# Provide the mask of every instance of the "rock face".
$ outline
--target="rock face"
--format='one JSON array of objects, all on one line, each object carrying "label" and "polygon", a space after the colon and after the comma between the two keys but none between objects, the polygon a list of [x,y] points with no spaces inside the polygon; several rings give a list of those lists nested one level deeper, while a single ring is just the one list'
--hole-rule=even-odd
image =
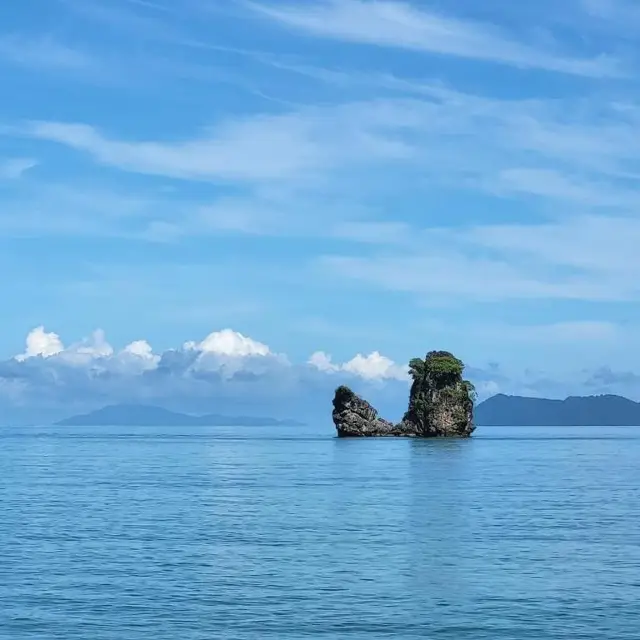
[{"label": "rock face", "polygon": [[364,436],[379,436],[392,435],[395,428],[393,424],[379,417],[377,411],[365,400],[360,397],[346,386],[340,386],[336,390],[333,402],[333,420],[339,436],[343,437]]},{"label": "rock face", "polygon": [[417,358],[410,361],[409,370],[413,380],[410,392],[408,408],[401,422],[395,425],[379,417],[376,410],[346,386],[337,387],[333,401],[333,420],[340,437],[386,436],[423,437],[469,437],[475,429],[473,422],[473,411],[475,392],[472,384],[462,379],[463,363],[448,352],[432,351],[423,359]]}]

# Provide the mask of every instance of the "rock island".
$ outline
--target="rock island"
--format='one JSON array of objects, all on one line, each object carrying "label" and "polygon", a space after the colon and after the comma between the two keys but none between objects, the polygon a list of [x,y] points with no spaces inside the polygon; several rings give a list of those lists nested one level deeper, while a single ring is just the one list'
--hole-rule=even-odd
[{"label": "rock island", "polygon": [[413,358],[408,365],[412,380],[408,408],[400,422],[394,424],[378,416],[376,409],[346,386],[341,386],[336,389],[333,401],[333,420],[339,437],[372,437],[389,436],[412,437],[470,437],[474,430],[473,415],[475,392],[472,383],[463,379],[464,363],[447,351],[430,351],[425,358]]}]

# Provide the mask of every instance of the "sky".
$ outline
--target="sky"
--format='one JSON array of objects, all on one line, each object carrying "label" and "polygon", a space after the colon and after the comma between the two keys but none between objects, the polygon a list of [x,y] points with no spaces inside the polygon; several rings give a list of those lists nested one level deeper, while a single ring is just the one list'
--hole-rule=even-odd
[{"label": "sky", "polygon": [[323,399],[343,378],[383,399],[406,392],[406,362],[433,349],[450,349],[465,362],[482,398],[497,392],[563,397],[570,394],[620,393],[639,400],[640,240],[639,50],[640,6],[631,0],[573,0],[524,3],[507,0],[305,0],[25,0],[0,4],[0,257],[3,330],[0,334],[0,406],[34,416],[35,408],[60,411],[124,400],[159,400],[184,408],[235,408],[252,393],[261,394],[255,410],[296,410],[311,396]]}]

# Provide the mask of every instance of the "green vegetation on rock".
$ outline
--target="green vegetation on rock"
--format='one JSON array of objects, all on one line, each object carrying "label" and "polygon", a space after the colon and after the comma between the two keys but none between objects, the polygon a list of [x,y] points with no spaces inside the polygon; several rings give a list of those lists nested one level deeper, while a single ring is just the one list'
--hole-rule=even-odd
[{"label": "green vegetation on rock", "polygon": [[445,351],[430,351],[424,359],[416,358],[412,359],[409,364],[410,373],[414,380],[420,379],[424,379],[428,377],[441,384],[445,384],[450,383],[461,377],[464,367],[463,362],[450,353]]}]

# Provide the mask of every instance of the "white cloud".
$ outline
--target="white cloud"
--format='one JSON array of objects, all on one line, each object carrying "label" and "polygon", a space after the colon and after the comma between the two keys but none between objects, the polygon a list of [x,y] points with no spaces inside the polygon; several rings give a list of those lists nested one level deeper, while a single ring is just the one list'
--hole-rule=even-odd
[{"label": "white cloud", "polygon": [[571,177],[553,169],[529,168],[512,168],[500,171],[495,180],[495,190],[502,193],[519,193],[557,200],[584,206],[588,208],[597,207],[605,207],[629,209],[638,207],[640,203],[640,196],[636,190],[624,188],[610,183]]},{"label": "white cloud", "polygon": [[213,332],[198,343],[192,341],[185,343],[184,348],[188,350],[196,350],[205,353],[236,357],[259,356],[267,356],[272,354],[268,346],[243,335],[230,329],[224,329],[220,331]]},{"label": "white cloud", "polygon": [[[141,0],[126,0],[130,8],[119,2],[94,2],[88,3],[81,0],[64,0],[65,7],[85,19],[97,23],[102,30],[109,30],[114,29],[119,33],[121,41],[133,36],[138,40],[158,40],[177,45],[186,36],[177,27],[188,8],[184,7],[174,9],[150,2]],[[141,7],[159,10],[151,12],[136,10]],[[156,19],[164,13],[169,16],[169,20],[162,20]]]},{"label": "white cloud", "polygon": [[22,361],[39,356],[46,358],[59,354],[64,350],[64,346],[58,334],[51,332],[46,332],[44,326],[39,326],[30,331],[26,339],[26,349],[24,353],[16,356],[15,360]]},{"label": "white cloud", "polygon": [[348,361],[340,364],[334,363],[331,356],[321,351],[316,351],[309,357],[308,364],[320,371],[327,373],[347,372],[367,380],[385,380],[389,379],[402,380],[408,380],[407,367],[403,367],[376,351],[366,356],[358,354]]},{"label": "white cloud", "polygon": [[548,347],[555,346],[560,346],[566,349],[576,344],[579,348],[596,344],[601,346],[617,342],[628,341],[629,336],[624,332],[621,326],[613,322],[597,320],[578,320],[543,324],[519,325],[502,323],[486,325],[476,322],[464,327],[464,333],[479,341],[490,343],[516,343],[531,345],[535,343]]},{"label": "white cloud", "polygon": [[[237,137],[250,159],[245,178],[261,183],[242,196],[222,198],[205,206],[195,202],[172,209],[167,203],[135,202],[128,208],[116,201],[90,210],[97,215],[70,221],[66,228],[73,234],[88,224],[97,234],[119,225],[126,228],[130,216],[109,214],[110,209],[146,219],[159,210],[178,237],[207,233],[251,233],[343,239],[370,245],[368,249],[328,256],[321,260],[323,277],[348,276],[390,289],[417,293],[423,297],[466,300],[553,299],[609,301],[637,299],[640,262],[633,240],[639,231],[636,223],[639,147],[627,144],[640,124],[640,107],[600,100],[492,100],[424,84],[425,100],[389,99],[298,110],[275,118],[279,126],[300,131],[301,157],[315,158],[319,162],[311,172],[319,183],[305,191],[293,177],[302,166],[292,161],[288,180],[267,185],[260,182],[268,173],[253,172],[252,163],[261,157],[268,164],[282,148],[262,148],[262,128],[273,121],[262,116],[221,126],[221,130],[236,132],[228,140],[230,150]],[[544,215],[551,221],[535,224],[458,224],[448,229],[429,228],[430,215],[442,223],[442,217],[426,206],[423,217],[427,226],[421,229],[401,219],[402,206],[394,222],[385,219],[383,206],[371,212],[379,218],[366,219],[371,211],[362,205],[377,189],[393,195],[404,189],[405,181],[428,201],[431,187],[453,187],[457,192],[476,191],[513,198],[515,207],[526,204],[524,215]],[[191,172],[189,149],[205,144],[198,137],[175,145],[113,141],[97,135],[94,129],[81,127],[78,141],[72,128],[44,125],[37,135],[69,137],[69,144],[82,146],[85,134],[92,153],[100,153],[101,144],[131,147],[140,163],[123,167],[145,172],[144,154],[155,148],[171,149],[171,161],[157,166],[158,172]],[[359,180],[358,161],[381,163],[375,180]],[[218,164],[228,161],[209,148],[202,165],[214,179]],[[482,218],[484,211],[470,208],[445,222],[455,225],[458,218]],[[367,146],[350,145],[352,140],[370,141],[373,134],[380,155],[366,153]],[[31,220],[20,215],[0,216],[5,227]],[[387,155],[387,141],[400,144],[405,153]],[[78,202],[64,210],[91,208],[90,202]],[[256,135],[239,134],[246,125]],[[41,216],[43,224],[51,224],[52,216]],[[209,150],[215,163],[206,167]],[[117,153],[110,161],[124,160]],[[390,252],[392,243],[402,248]],[[343,163],[350,165],[332,174]]]},{"label": "white cloud", "polygon": [[358,354],[351,360],[341,366],[344,371],[358,375],[366,379],[408,379],[406,368],[401,367],[397,365],[390,359],[382,355],[377,351],[365,356]]},{"label": "white cloud", "polygon": [[[12,132],[52,141],[91,155],[97,162],[132,172],[214,182],[243,182],[263,191],[252,191],[243,196],[195,203],[187,222],[199,230],[269,233],[275,219],[279,229],[299,217],[289,214],[335,193],[334,200],[360,202],[371,189],[396,191],[415,176],[414,189],[443,186],[522,198],[533,195],[555,205],[629,210],[638,206],[637,188],[640,151],[628,142],[640,124],[640,108],[634,104],[622,105],[601,99],[517,100],[489,99],[444,89],[434,84],[420,83],[423,99],[395,97],[300,108],[276,115],[265,114],[224,122],[178,142],[121,140],[88,125],[53,122],[35,122]],[[365,190],[362,179],[347,180],[345,172],[356,177],[364,168],[385,168]],[[291,194],[288,201],[264,196],[264,186],[285,185]]]},{"label": "white cloud", "polygon": [[95,63],[90,57],[83,53],[59,43],[50,38],[28,39],[14,35],[0,36],[0,58],[15,64],[36,69],[46,69],[76,71],[85,71],[91,69]]},{"label": "white cloud", "polygon": [[21,178],[24,173],[38,164],[36,160],[28,158],[10,158],[12,159],[0,160],[0,179],[11,180],[15,180]]},{"label": "white cloud", "polygon": [[304,122],[296,122],[295,117],[266,117],[231,124],[227,127],[221,127],[198,138],[180,143],[164,143],[152,141],[123,141],[110,139],[89,125],[48,122],[35,122],[29,132],[36,137],[61,143],[80,151],[91,153],[98,162],[135,172],[201,180],[217,179],[232,180],[257,179],[271,179],[289,176],[320,162],[315,148],[307,144],[307,133]]},{"label": "white cloud", "polygon": [[187,367],[187,371],[206,373],[216,372],[225,379],[229,379],[241,372],[245,372],[257,375],[261,375],[288,365],[286,357],[272,352],[268,346],[231,329],[224,329],[207,335],[201,342],[188,341],[182,346],[185,353],[193,355]]},{"label": "white cloud", "polygon": [[154,357],[152,348],[150,344],[145,340],[138,340],[129,344],[124,348],[124,352],[135,356],[144,359],[153,359]]},{"label": "white cloud", "polygon": [[620,41],[624,38],[628,40],[631,45],[635,47],[637,40],[637,33],[640,22],[640,4],[635,0],[582,0],[582,4],[586,12],[593,18],[592,22],[598,30],[614,37]]},{"label": "white cloud", "polygon": [[557,283],[570,276],[563,277],[562,269],[570,269],[572,273],[591,277],[592,283],[610,287],[613,298],[635,296],[639,290],[638,279],[640,275],[640,257],[636,249],[635,239],[640,233],[640,220],[630,217],[585,215],[564,218],[554,222],[539,224],[511,224],[476,226],[461,230],[460,236],[472,247],[487,249],[501,253],[505,260],[513,261],[519,258],[529,263],[532,268],[554,270]]},{"label": "white cloud", "polygon": [[[99,363],[108,369],[110,362],[138,365],[131,369],[131,373],[155,369],[165,360],[180,364],[180,369],[183,373],[213,371],[224,372],[227,377],[241,371],[260,373],[278,368],[293,366],[284,354],[275,354],[267,345],[228,328],[210,333],[200,342],[186,341],[181,349],[165,352],[166,356],[155,354],[150,344],[145,340],[134,341],[117,352],[107,340],[103,330],[99,329],[86,338],[66,348],[57,333],[47,331],[41,326],[32,330],[27,336],[25,353],[13,358],[20,363],[39,356],[73,366],[82,367]],[[330,356],[319,350],[311,356],[308,362],[314,369],[325,372],[343,372],[368,380],[396,379],[407,380],[407,369],[397,364],[377,351],[365,356],[358,354],[352,359],[340,364],[334,364]],[[126,367],[117,366],[120,371],[125,371]]]},{"label": "white cloud", "polygon": [[601,342],[599,343],[615,340],[620,337],[619,326],[611,322],[582,320],[584,321],[577,321],[562,322],[536,327],[526,327],[522,333],[522,337],[527,340],[535,340],[547,344],[555,343],[562,344],[574,342]]},{"label": "white cloud", "polygon": [[[158,241],[163,237],[163,219],[180,220],[184,210],[189,208],[189,201],[177,202],[170,196],[153,191],[123,190],[121,185],[103,186],[82,184],[80,180],[73,183],[33,181],[29,180],[12,184],[3,201],[3,205],[0,209],[0,234],[6,237],[72,237],[131,238]],[[171,234],[164,228],[164,240]]]},{"label": "white cloud", "polygon": [[[198,137],[175,143],[152,141],[125,141],[110,138],[95,128],[86,124],[51,122],[31,122],[24,131],[26,135],[63,144],[78,151],[89,153],[100,163],[135,172],[194,180],[259,181],[311,177],[313,171],[347,165],[355,160],[370,162],[376,159],[405,158],[409,147],[385,133],[385,127],[396,122],[394,115],[373,109],[366,115],[347,105],[331,109],[333,117],[328,121],[325,108],[308,108],[277,115],[260,115],[219,124],[206,130]],[[355,118],[360,118],[359,126],[354,128]]]},{"label": "white cloud", "polygon": [[150,344],[145,340],[138,340],[129,344],[122,349],[117,356],[118,361],[125,366],[131,367],[135,370],[144,371],[148,371],[156,369],[160,360],[160,356],[154,353]]},{"label": "white cloud", "polygon": [[408,223],[388,221],[379,221],[352,222],[344,222],[336,224],[332,229],[332,233],[338,238],[346,239],[369,244],[383,244],[406,243],[410,236],[411,230]]},{"label": "white cloud", "polygon": [[332,373],[340,370],[340,365],[333,364],[331,356],[321,351],[317,351],[312,354],[307,363],[322,372]]},{"label": "white cloud", "polygon": [[484,398],[495,395],[502,392],[502,388],[498,382],[491,380],[486,381],[482,381],[474,385],[479,398]]},{"label": "white cloud", "polygon": [[588,215],[561,218],[553,222],[533,224],[466,225],[435,229],[407,229],[404,238],[392,238],[388,247],[373,246],[365,255],[328,255],[318,261],[319,268],[341,278],[349,278],[384,289],[412,293],[430,301],[489,301],[543,299],[583,300],[601,302],[640,300],[640,255],[637,251],[636,239],[640,234],[640,222],[634,218]]},{"label": "white cloud", "polygon": [[[58,416],[119,402],[139,402],[169,405],[179,410],[254,415],[272,415],[286,417],[325,413],[336,384],[344,382],[361,392],[381,393],[387,399],[398,391],[401,406],[406,400],[406,382],[399,374],[400,368],[377,352],[366,357],[358,356],[341,366],[333,377],[313,366],[292,364],[285,355],[274,353],[267,345],[230,329],[213,332],[200,342],[191,341],[178,348],[155,354],[146,340],[137,340],[115,351],[101,330],[66,348],[58,336],[39,327],[29,334],[26,354],[0,363],[0,396],[5,398],[0,406],[6,418],[17,407],[23,407],[20,415],[35,416],[27,419],[49,420],[52,411]],[[384,388],[371,383],[384,381]]]},{"label": "white cloud", "polygon": [[582,299],[599,301],[625,299],[632,293],[626,289],[610,289],[610,283],[594,281],[586,276],[541,274],[500,259],[474,258],[467,256],[453,245],[449,252],[442,246],[436,250],[419,255],[393,254],[378,254],[364,257],[356,256],[328,256],[318,261],[322,271],[328,270],[332,276],[357,280],[382,289],[416,294],[435,303],[445,301],[490,301],[526,299]]},{"label": "white cloud", "polygon": [[57,355],[61,359],[72,364],[87,364],[99,359],[111,357],[114,353],[113,348],[106,339],[105,332],[101,329],[97,329],[88,337],[66,348]]},{"label": "white cloud", "polygon": [[621,30],[633,29],[640,20],[640,8],[635,0],[582,0],[582,5],[587,13],[596,18],[601,23],[605,23],[610,22],[618,28],[618,34]]},{"label": "white cloud", "polygon": [[100,360],[108,359],[114,356],[129,362],[134,361],[145,362],[147,367],[156,365],[159,357],[153,354],[152,348],[146,340],[135,341],[126,346],[117,354],[106,339],[105,332],[100,329],[96,330],[88,337],[67,347],[63,343],[59,335],[53,332],[47,332],[43,326],[38,326],[28,333],[26,340],[26,349],[24,353],[17,355],[14,359],[19,362],[38,357],[59,361],[73,366],[84,366]]},{"label": "white cloud", "polygon": [[[327,235],[327,215],[341,222],[329,232],[342,238],[365,241],[364,227],[354,224],[377,192],[388,196],[410,188],[425,200],[433,189],[446,188],[487,193],[530,203],[533,195],[539,208],[564,212],[568,206],[588,211],[608,209],[627,215],[637,210],[640,150],[629,142],[640,125],[640,108],[635,104],[613,103],[600,96],[546,100],[493,99],[457,92],[434,83],[375,76],[368,78],[385,98],[292,108],[280,114],[260,114],[219,122],[216,126],[177,141],[123,139],[88,125],[38,121],[9,133],[53,141],[91,155],[95,161],[127,171],[211,182],[241,182],[250,189],[240,195],[201,197],[192,202],[176,202],[153,193],[145,197],[88,193],[84,201],[52,190],[38,201],[31,193],[7,208],[0,218],[5,233],[19,228],[22,233],[112,233],[131,235],[130,216],[146,220],[146,227],[137,231],[138,237],[159,240],[178,239],[201,233],[285,235]],[[398,219],[368,226],[369,242],[402,237],[407,225]],[[388,97],[388,87],[411,97]],[[364,172],[375,169],[375,179],[363,179]]]},{"label": "white cloud", "polygon": [[351,0],[315,0],[304,3],[284,5],[250,3],[255,11],[288,27],[319,36],[360,43],[401,48],[411,50],[507,64],[523,68],[536,68],[576,75],[602,77],[620,75],[620,65],[614,58],[602,55],[592,58],[578,58],[558,52],[550,52],[548,44],[543,47],[520,43],[495,26],[446,16],[442,13],[414,7],[407,2]]}]

